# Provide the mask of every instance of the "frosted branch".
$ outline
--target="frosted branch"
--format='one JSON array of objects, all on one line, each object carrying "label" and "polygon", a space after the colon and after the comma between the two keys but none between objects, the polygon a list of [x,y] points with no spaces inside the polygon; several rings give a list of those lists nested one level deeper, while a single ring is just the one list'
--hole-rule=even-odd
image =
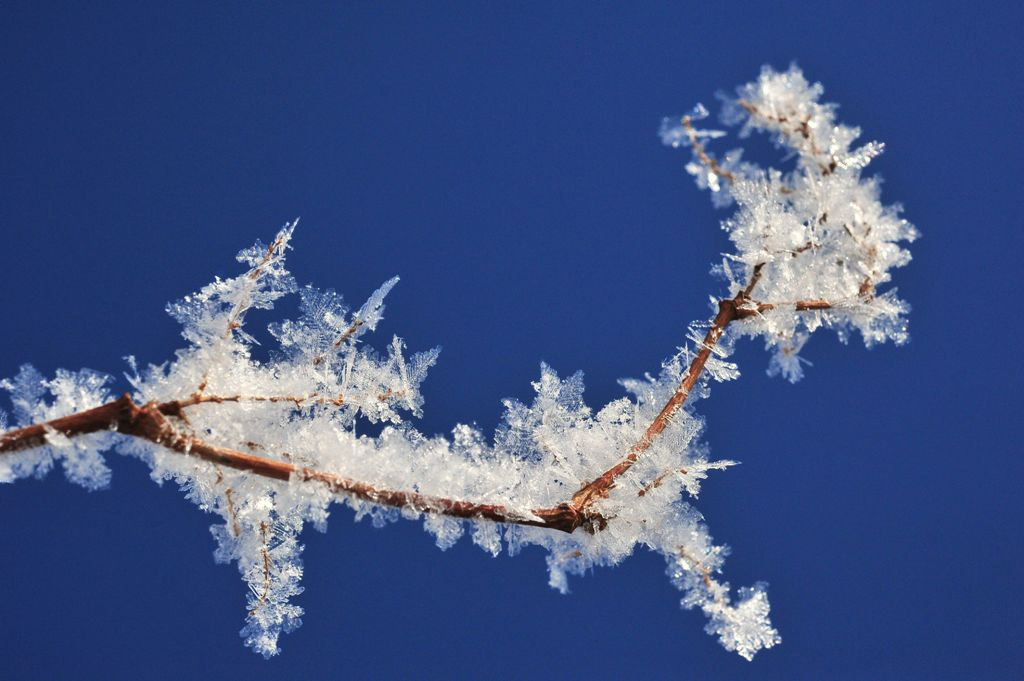
[{"label": "frosted branch", "polygon": [[[712,382],[737,379],[740,369],[729,358],[739,338],[760,338],[771,353],[767,372],[796,381],[809,363],[799,355],[817,330],[832,329],[844,340],[858,332],[866,345],[907,340],[906,305],[888,285],[893,271],[911,260],[903,245],[917,236],[897,207],[882,205],[877,181],[861,172],[884,148],[879,142],[853,147],[860,130],[836,122],[834,105],[819,102],[823,90],[794,67],[782,73],[767,68],[725,105],[724,122],[741,125],[740,135],[765,132],[795,164],[789,172],[745,162],[739,149],[716,155],[710,146],[726,133],[694,125],[709,114],[701,107],[661,128],[664,143],[691,150],[687,169],[718,206],[735,208],[721,223],[733,245],[715,268],[726,290],[712,298],[711,316],[690,324],[683,346],[663,363],[657,375],[621,381],[628,395],[594,410],[584,401],[582,373],[563,378],[543,363],[529,403],[506,399],[503,422],[491,439],[472,426],[456,424],[449,435],[422,434],[412,425],[425,403],[420,387],[440,350],[410,353],[397,335],[379,352],[362,341],[383,319],[384,301],[399,279],[387,280],[354,312],[335,291],[297,286],[283,263],[296,223],[286,223],[269,246],[258,243],[237,256],[247,269],[239,276],[213,283],[167,307],[187,341],[171,361],[128,376],[133,392],[114,399],[107,391],[108,378],[93,371],[62,372],[47,380],[28,366],[0,386],[11,392],[15,427],[0,434],[0,482],[45,473],[59,463],[72,481],[93,489],[106,485],[110,474],[101,455],[112,448],[146,462],[155,480],[177,481],[191,501],[222,519],[212,527],[218,561],[236,563],[249,592],[243,639],[265,657],[278,653],[279,636],[299,626],[302,609],[291,601],[303,590],[300,533],[307,523],[324,530],[331,503],[342,503],[379,526],[400,519],[420,520],[444,550],[470,530],[473,542],[492,555],[533,545],[546,549],[550,586],[567,592],[569,575],[620,562],[642,545],[663,555],[684,608],[700,608],[722,645],[748,659],[781,641],[770,621],[765,585],[733,591],[720,579],[726,548],[713,542],[702,515],[691,504],[709,473],[735,463],[710,460],[696,403],[709,395]],[[242,328],[249,309],[272,309],[277,298],[298,292],[299,317],[274,322],[268,329],[278,345],[268,361],[253,360],[254,339]]]}]

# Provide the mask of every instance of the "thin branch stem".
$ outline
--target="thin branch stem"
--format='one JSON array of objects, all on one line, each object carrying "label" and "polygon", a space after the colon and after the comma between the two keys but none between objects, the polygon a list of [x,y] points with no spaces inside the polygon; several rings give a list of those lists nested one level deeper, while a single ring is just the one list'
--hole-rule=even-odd
[{"label": "thin branch stem", "polygon": [[253,402],[276,403],[290,403],[297,407],[307,403],[322,404],[331,404],[339,407],[347,403],[343,395],[332,397],[316,393],[303,396],[299,395],[244,395],[240,394],[228,395],[213,395],[196,393],[187,398],[160,403],[159,408],[162,413],[169,416],[180,416],[182,409],[201,404],[212,404]]},{"label": "thin branch stem", "polygon": [[[353,336],[358,329],[364,325],[365,321],[359,318],[355,318],[348,328],[339,336],[337,340],[332,343],[332,347],[336,350],[340,348],[349,338]],[[324,361],[325,357],[324,353],[320,353],[315,356],[313,360],[313,365],[319,365]]]},{"label": "thin branch stem", "polygon": [[[713,591],[713,580],[711,576],[711,570],[700,560],[694,557],[681,546],[678,549],[678,554],[683,560],[692,564],[693,570],[701,574],[704,585],[709,591]],[[715,602],[721,604],[722,598],[721,594],[715,594]]]},{"label": "thin branch stem", "polygon": [[833,302],[822,299],[810,299],[798,301],[791,303],[763,303],[749,304],[745,306],[737,308],[737,319],[745,319],[773,309],[787,307],[791,307],[797,311],[816,311],[832,309],[835,305]]},{"label": "thin branch stem", "polygon": [[[730,323],[738,318],[738,304],[744,301],[743,292],[734,299],[719,300],[719,310],[703,340],[701,347],[693,359],[682,379],[680,385],[645,431],[643,435],[630,449],[626,457],[577,491],[572,498],[570,506],[583,512],[596,501],[607,496],[616,479],[634,465],[641,454],[650,448],[659,434],[664,431],[673,417],[683,405],[700,378],[707,361]],[[756,268],[758,275],[760,270]],[[752,276],[752,282],[756,282]]]},{"label": "thin branch stem", "polygon": [[785,115],[779,114],[774,115],[765,113],[752,103],[746,100],[740,99],[737,103],[752,117],[759,117],[763,119],[776,122],[780,125],[780,132],[794,140],[791,145],[795,147],[799,146],[798,138],[802,138],[806,143],[812,155],[816,157],[825,156],[829,159],[829,163],[819,163],[819,168],[822,175],[828,175],[835,171],[838,165],[836,159],[831,153],[827,153],[819,148],[813,137],[810,122],[810,117],[806,116],[798,120],[793,120]]},{"label": "thin branch stem", "polygon": [[[284,245],[286,240],[286,235],[282,232],[268,247],[262,259],[246,276],[248,280],[255,282],[265,273],[265,268]],[[242,318],[251,305],[251,299],[247,297],[236,303],[229,316],[229,322],[223,336],[226,339],[230,337],[233,331],[242,325]]]},{"label": "thin branch stem", "polygon": [[[678,388],[652,422],[643,435],[631,448],[626,457],[577,491],[570,502],[570,506],[586,514],[586,509],[600,499],[606,497],[618,478],[635,464],[641,454],[651,447],[655,439],[669,424],[674,416],[684,404],[700,378],[707,361],[731,322],[744,319],[777,307],[771,303],[760,303],[748,308],[749,297],[760,278],[765,263],[760,263],[753,268],[751,279],[743,291],[734,298],[719,301],[719,310],[703,340],[700,349],[689,366]],[[833,306],[826,300],[807,300],[794,303],[795,310],[804,311],[828,309]]]},{"label": "thin branch stem", "polygon": [[[245,278],[252,282],[256,282],[264,273],[267,266],[279,250],[283,248],[287,240],[285,233],[281,232],[273,242],[268,246],[265,254],[258,264],[249,271]],[[245,298],[235,304],[228,316],[228,321],[222,339],[226,340],[230,339],[236,329],[241,328],[244,316],[251,305],[251,297],[247,294]],[[209,382],[209,370],[203,376],[197,388],[197,394],[203,394]],[[297,225],[298,219],[292,225],[293,229]]]},{"label": "thin branch stem", "polygon": [[271,587],[271,579],[270,575],[271,567],[271,560],[268,549],[267,528],[267,524],[265,521],[260,523],[261,547],[261,551],[263,567],[263,589],[254,608],[250,611],[250,615],[254,615],[267,601]]},{"label": "thin branch stem", "polygon": [[730,171],[721,167],[717,160],[710,156],[706,151],[704,144],[699,141],[698,134],[692,123],[692,118],[688,115],[684,115],[681,122],[690,142],[691,147],[701,163],[707,167],[713,174],[722,177],[730,184],[734,183],[735,179],[734,174]]},{"label": "thin branch stem", "polygon": [[[182,416],[183,409],[202,404],[245,403],[249,402],[258,403],[290,403],[296,407],[300,407],[308,404],[328,404],[339,407],[353,403],[340,394],[333,396],[316,393],[305,395],[246,395],[242,394],[224,395],[214,395],[197,392],[185,399],[168,401],[159,404],[158,408],[164,415],[177,417]],[[392,400],[402,399],[406,394],[405,390],[395,391],[390,388],[384,392],[377,395],[376,399],[381,402]]]}]

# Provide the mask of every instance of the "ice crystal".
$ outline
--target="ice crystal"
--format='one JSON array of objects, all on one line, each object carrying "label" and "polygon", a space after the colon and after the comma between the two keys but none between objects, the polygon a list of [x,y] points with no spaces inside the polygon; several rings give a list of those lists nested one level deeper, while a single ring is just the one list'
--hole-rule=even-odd
[{"label": "ice crystal", "polygon": [[[110,398],[106,388],[110,378],[104,374],[87,369],[76,372],[57,370],[55,378],[47,380],[32,366],[24,365],[13,379],[0,381],[0,388],[11,392],[15,422],[22,425],[47,421],[101,405]],[[68,480],[90,490],[102,489],[108,485],[111,473],[101,454],[113,446],[115,439],[113,433],[94,433],[72,439],[52,428],[46,428],[45,445],[12,456],[0,457],[0,482],[11,482],[22,477],[46,475],[56,462],[60,462]]]}]

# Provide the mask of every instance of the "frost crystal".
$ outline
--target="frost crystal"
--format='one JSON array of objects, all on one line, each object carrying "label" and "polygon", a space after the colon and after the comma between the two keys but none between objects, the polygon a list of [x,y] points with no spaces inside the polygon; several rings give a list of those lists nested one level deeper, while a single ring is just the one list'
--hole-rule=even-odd
[{"label": "frost crystal", "polygon": [[[722,222],[735,248],[716,268],[727,288],[714,321],[691,324],[686,345],[664,362],[658,375],[621,381],[628,395],[595,410],[585,404],[581,372],[564,377],[542,363],[530,403],[506,399],[503,422],[491,439],[470,425],[455,425],[449,437],[421,434],[408,420],[424,407],[420,387],[439,350],[411,353],[397,335],[380,352],[362,344],[382,319],[385,298],[399,278],[388,280],[354,312],[335,291],[297,286],[283,263],[296,223],[286,224],[270,245],[258,243],[237,256],[247,269],[237,277],[216,281],[168,306],[187,342],[172,362],[138,371],[131,359],[132,403],[159,427],[146,437],[122,436],[123,421],[84,434],[46,424],[27,448],[3,448],[25,432],[13,430],[0,437],[0,481],[45,473],[59,460],[70,480],[95,490],[110,479],[100,453],[114,447],[149,464],[155,481],[175,481],[191,501],[220,519],[212,528],[218,562],[235,562],[248,590],[244,643],[265,657],[277,654],[280,634],[298,628],[303,610],[292,600],[303,591],[300,534],[306,522],[323,531],[331,503],[343,503],[378,526],[401,519],[419,519],[444,550],[466,534],[491,556],[536,544],[548,552],[549,585],[568,592],[570,578],[599,565],[615,565],[641,546],[662,554],[685,608],[700,608],[723,646],[748,659],[782,640],[770,621],[765,584],[732,591],[719,577],[728,549],[713,542],[702,515],[691,505],[708,473],[735,463],[710,460],[695,402],[709,394],[711,382],[737,379],[740,370],[728,357],[740,336],[761,337],[771,353],[768,372],[796,382],[809,364],[799,356],[814,330],[830,327],[844,340],[854,331],[868,344],[906,341],[906,304],[883,287],[911,255],[900,245],[917,235],[895,207],[880,204],[878,182],[860,172],[883,148],[879,142],[851,148],[860,131],[835,122],[835,106],[819,102],[823,89],[793,67],[782,73],[767,68],[726,104],[725,123],[742,124],[741,135],[764,131],[796,161],[789,172],[747,164],[738,150],[716,158],[706,146],[724,133],[693,127],[708,114],[702,107],[660,129],[665,144],[692,149],[689,170],[719,205],[735,205],[735,212]],[[94,372],[60,372],[50,381],[28,366],[1,386],[12,393],[14,426],[49,422],[108,403],[107,378]],[[244,330],[248,310],[271,309],[280,297],[298,291],[300,316],[270,324],[278,345],[267,362],[252,358],[254,339]],[[586,521],[565,531],[546,525],[541,510],[583,508]],[[203,450],[240,452],[263,467],[233,465]],[[576,499],[606,471],[613,483],[583,502]],[[356,434],[363,422],[381,424],[376,436]],[[463,517],[451,511],[460,503],[480,510]],[[503,524],[485,516],[498,507]]]},{"label": "frost crystal", "polygon": [[[44,422],[101,405],[110,398],[106,386],[110,379],[104,374],[86,369],[78,372],[58,370],[54,379],[46,380],[35,368],[25,364],[14,379],[0,381],[0,388],[11,392],[15,421],[20,424]],[[110,472],[101,455],[115,444],[114,433],[95,433],[73,439],[51,428],[46,428],[44,445],[15,455],[0,457],[0,482],[12,482],[21,477],[46,475],[56,462],[60,462],[68,480],[90,490],[102,489],[109,484]]]}]

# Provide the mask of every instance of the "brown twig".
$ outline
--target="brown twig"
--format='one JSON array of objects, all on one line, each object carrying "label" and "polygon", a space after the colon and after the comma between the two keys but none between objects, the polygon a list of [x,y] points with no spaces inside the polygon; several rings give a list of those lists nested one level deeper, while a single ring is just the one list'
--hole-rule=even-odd
[{"label": "brown twig", "polygon": [[[337,349],[341,347],[358,329],[364,325],[364,320],[356,318],[340,335],[332,344],[332,348]],[[325,357],[323,353],[320,353],[315,356],[313,360],[313,365],[319,365],[324,361]]]},{"label": "brown twig", "polygon": [[347,403],[343,395],[333,397],[314,393],[306,396],[290,395],[244,395],[240,394],[228,395],[211,395],[197,392],[185,399],[167,401],[158,405],[159,410],[166,416],[181,416],[184,409],[201,404],[241,403],[248,402],[279,403],[290,403],[297,407],[307,403],[322,404],[331,404],[339,407]]},{"label": "brown twig", "polygon": [[356,332],[360,327],[364,325],[364,320],[357,318],[352,323],[339,337],[333,344],[333,348],[340,348],[342,344]]},{"label": "brown twig", "polygon": [[[678,549],[679,556],[684,560],[692,564],[694,570],[701,573],[704,584],[709,590],[712,590],[713,582],[710,569],[701,561],[690,555],[681,545]],[[720,602],[721,596],[716,594],[716,602]]]},{"label": "brown twig", "polygon": [[819,148],[811,133],[810,119],[808,115],[795,121],[784,115],[772,115],[764,113],[749,101],[741,99],[736,102],[752,117],[758,117],[778,123],[782,132],[792,138],[798,136],[806,141],[812,154],[817,157],[828,155],[829,163],[819,163],[819,168],[822,175],[828,175],[834,172],[838,166],[836,159]]},{"label": "brown twig", "polygon": [[644,496],[653,489],[660,487],[664,480],[671,475],[678,473],[683,475],[687,475],[687,470],[683,468],[666,471],[655,477],[652,481],[648,483],[638,492],[638,496]]},{"label": "brown twig", "polygon": [[[260,261],[246,276],[251,281],[256,281],[263,275],[265,267],[272,259],[277,251],[285,245],[285,236],[282,232],[267,248],[266,252]],[[250,304],[250,300],[248,298],[235,304],[228,316],[228,322],[223,336],[225,340],[231,337],[234,331],[242,326],[242,319]],[[202,394],[208,386],[210,372],[206,371],[197,388],[197,394]]]},{"label": "brown twig", "polygon": [[[753,269],[747,286],[734,298],[719,301],[719,310],[704,338],[698,351],[683,377],[679,387],[652,422],[643,435],[631,448],[625,458],[607,470],[594,480],[586,484],[574,495],[569,505],[586,514],[586,509],[598,500],[607,496],[616,479],[632,467],[642,453],[651,447],[655,439],[668,425],[673,417],[684,404],[700,378],[706,363],[731,322],[747,318],[779,306],[772,303],[760,303],[751,307],[749,298],[760,279],[765,263],[759,263]],[[829,309],[833,306],[826,300],[807,300],[794,303],[795,310],[804,311]]]},{"label": "brown twig", "polygon": [[710,156],[706,151],[704,144],[698,141],[697,130],[693,127],[691,117],[687,115],[682,118],[681,122],[690,140],[690,144],[699,160],[714,174],[724,178],[731,184],[735,182],[735,177],[732,172],[721,167],[717,160]]},{"label": "brown twig", "polygon": [[794,303],[755,303],[751,302],[744,306],[737,309],[737,319],[742,320],[759,314],[763,312],[779,308],[791,307],[797,311],[813,311],[833,309],[834,305],[831,301],[820,299],[812,299],[798,301]]},{"label": "brown twig", "polygon": [[[583,512],[596,501],[607,496],[616,479],[634,465],[641,454],[651,447],[655,439],[669,424],[673,417],[683,405],[697,383],[710,356],[730,323],[738,318],[737,313],[739,304],[745,301],[745,290],[734,299],[719,300],[719,310],[686,372],[678,388],[645,431],[643,435],[631,448],[625,458],[577,491],[570,502],[570,506]],[[759,265],[746,289],[751,290],[761,272]]]},{"label": "brown twig", "polygon": [[[234,504],[233,497],[233,489],[229,486],[225,491],[226,509],[231,525],[232,533],[236,538],[240,536],[241,530]],[[217,474],[215,485],[220,485],[224,480],[224,474],[220,467],[215,465],[215,469]]]},{"label": "brown twig", "polygon": [[225,491],[225,496],[228,514],[230,518],[233,536],[238,537],[241,535],[241,528],[238,519],[233,499],[233,489],[229,487]]},{"label": "brown twig", "polygon": [[[263,275],[265,266],[271,261],[278,250],[282,248],[285,242],[285,235],[282,233],[269,245],[266,252],[258,265],[248,273],[247,278],[251,281],[256,281]],[[244,300],[237,303],[230,314],[227,328],[225,331],[224,338],[228,338],[234,330],[241,326],[241,318],[249,307],[249,300]]]},{"label": "brown twig", "polygon": [[[292,403],[296,408],[308,404],[328,404],[339,407],[351,403],[342,395],[332,396],[315,393],[303,396],[299,395],[245,395],[241,394],[225,395],[212,395],[197,392],[185,399],[168,401],[159,404],[158,409],[166,416],[183,417],[186,408],[202,404],[243,403],[247,402],[262,403]],[[377,395],[376,399],[381,402],[405,398],[405,390],[394,391],[390,388],[384,392]]]},{"label": "brown twig", "polygon": [[271,579],[270,575],[271,567],[271,561],[269,553],[269,546],[267,536],[267,524],[264,520],[260,524],[261,544],[262,542],[261,550],[263,566],[263,592],[259,596],[256,606],[250,611],[250,615],[255,615],[259,608],[266,603],[271,587]]}]

